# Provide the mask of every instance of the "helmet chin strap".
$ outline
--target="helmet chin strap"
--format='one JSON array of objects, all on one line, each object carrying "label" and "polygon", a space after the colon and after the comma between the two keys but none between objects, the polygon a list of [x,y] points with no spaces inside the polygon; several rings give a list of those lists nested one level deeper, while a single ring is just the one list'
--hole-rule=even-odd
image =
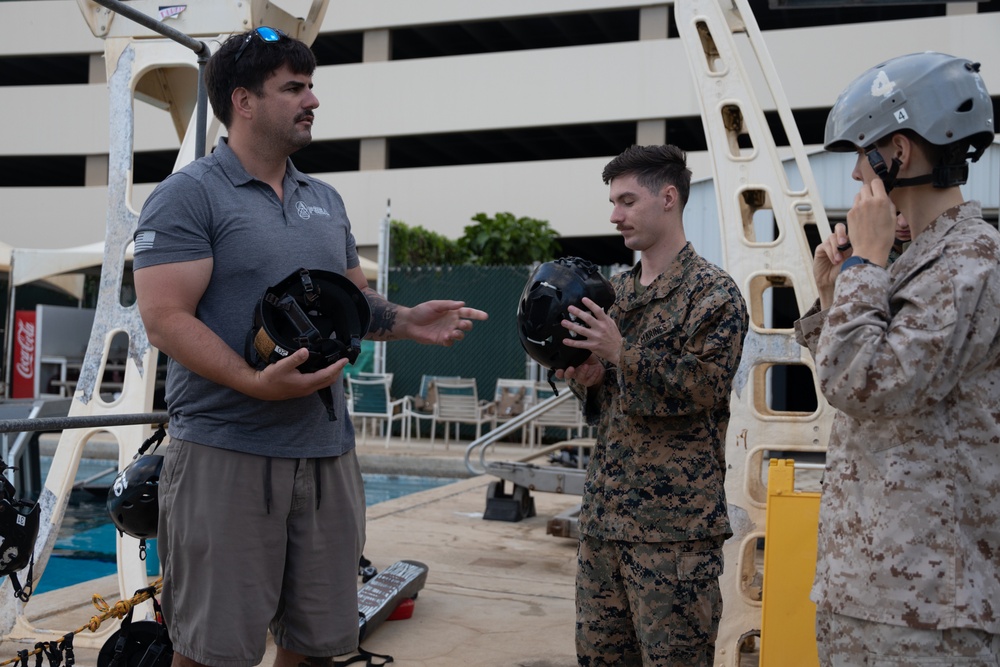
[{"label": "helmet chin strap", "polygon": [[884,159],[874,144],[865,151],[866,156],[874,172],[883,181],[887,195],[893,188],[931,184],[936,188],[946,188],[961,185],[967,182],[968,174],[968,163],[963,161],[960,165],[940,165],[934,167],[932,173],[917,177],[907,178],[898,178],[897,176],[901,163],[898,157],[893,157],[890,167],[887,167]]}]

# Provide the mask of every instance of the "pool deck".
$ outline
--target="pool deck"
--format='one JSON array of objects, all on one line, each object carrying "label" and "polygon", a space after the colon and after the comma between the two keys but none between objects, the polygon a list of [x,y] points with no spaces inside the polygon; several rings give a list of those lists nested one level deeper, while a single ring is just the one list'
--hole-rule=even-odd
[{"label": "pool deck", "polygon": [[[533,492],[537,515],[518,522],[483,520],[487,489],[494,476],[477,476],[368,507],[366,556],[379,571],[399,560],[416,560],[429,566],[428,578],[410,619],[385,622],[362,643],[368,651],[392,655],[399,666],[566,667],[576,664],[573,641],[576,540],[546,535],[548,520],[579,503],[578,496]],[[428,440],[400,441],[370,438],[358,448],[363,472],[454,477],[468,475],[463,460],[467,441],[445,447],[439,439],[432,449]],[[117,598],[116,578],[107,577],[33,597],[26,611],[32,626],[60,634],[83,627],[97,612],[90,600],[95,592],[112,604]],[[85,648],[87,630],[76,636],[76,665],[96,667],[99,647]],[[503,444],[494,449],[492,460],[517,460],[530,452],[517,444]],[[16,657],[17,651],[35,644],[9,641],[0,643],[0,662]],[[271,665],[275,651],[270,641],[262,665]]]}]

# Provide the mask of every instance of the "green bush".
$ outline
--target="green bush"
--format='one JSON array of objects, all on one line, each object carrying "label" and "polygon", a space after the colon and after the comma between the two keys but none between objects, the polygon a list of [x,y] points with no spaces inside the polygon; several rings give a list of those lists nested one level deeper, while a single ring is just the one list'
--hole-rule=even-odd
[{"label": "green bush", "polygon": [[401,221],[390,220],[390,266],[402,267],[457,265],[467,264],[467,253],[457,243],[438,233],[427,230],[421,226],[411,227]]},{"label": "green bush", "polygon": [[458,240],[458,244],[468,255],[469,263],[482,266],[527,265],[537,261],[547,261],[553,258],[558,250],[556,239],[559,235],[549,225],[548,221],[525,217],[516,218],[511,212],[498,212],[492,219],[484,213],[478,213],[471,218],[479,224],[466,226],[463,237]]},{"label": "green bush", "polygon": [[390,265],[398,267],[454,266],[467,264],[483,266],[522,266],[553,259],[558,251],[557,234],[546,221],[525,217],[516,218],[511,212],[500,212],[491,218],[482,212],[470,218],[478,224],[465,226],[463,238],[453,241],[441,234],[427,230],[421,226],[412,227],[401,221],[390,220]]}]

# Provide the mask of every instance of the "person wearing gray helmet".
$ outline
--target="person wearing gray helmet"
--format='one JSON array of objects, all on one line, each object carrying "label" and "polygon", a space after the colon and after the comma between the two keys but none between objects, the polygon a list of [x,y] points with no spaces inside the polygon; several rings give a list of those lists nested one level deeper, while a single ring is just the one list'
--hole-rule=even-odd
[{"label": "person wearing gray helmet", "polygon": [[[891,59],[863,73],[842,92],[828,118],[825,141],[826,150],[857,153],[852,177],[862,184],[846,219],[814,252],[814,273],[821,298],[795,325],[799,342],[811,350],[823,395],[836,410],[828,448],[819,520],[817,569],[811,597],[817,604],[817,637],[821,665],[997,665],[1000,654],[1000,411],[1000,233],[983,220],[980,204],[962,197],[970,160],[977,161],[994,139],[992,104],[975,61],[928,51]],[[889,262],[896,233],[897,209],[909,226],[912,240],[904,253]]]}]

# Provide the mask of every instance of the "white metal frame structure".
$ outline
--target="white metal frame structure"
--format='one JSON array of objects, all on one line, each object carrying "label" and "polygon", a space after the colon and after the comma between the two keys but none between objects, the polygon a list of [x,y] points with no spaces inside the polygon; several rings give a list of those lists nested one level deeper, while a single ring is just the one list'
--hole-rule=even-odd
[{"label": "white metal frame structure", "polygon": [[[716,646],[716,664],[737,667],[744,639],[760,634],[762,602],[753,586],[758,571],[756,542],[765,535],[766,488],[762,478],[763,457],[768,450],[825,452],[833,412],[814,386],[819,405],[814,413],[783,412],[772,409],[768,400],[768,373],[776,365],[801,365],[810,369],[816,386],[812,357],[796,343],[792,329],[771,329],[764,314],[767,289],[792,287],[800,313],[805,313],[817,297],[806,227],[814,224],[823,239],[831,232],[788,101],[747,0],[687,0],[675,4],[676,25],[686,49],[709,145],[717,195],[725,267],[740,286],[750,310],[750,326],[732,396],[732,414],[726,441],[727,478],[726,489],[734,535],[724,546],[726,568],[721,580],[725,610]],[[802,184],[797,190],[790,183],[763,113],[764,103],[774,106],[787,135]],[[778,231],[774,239],[758,237],[754,217],[761,212],[772,214]]]}]

